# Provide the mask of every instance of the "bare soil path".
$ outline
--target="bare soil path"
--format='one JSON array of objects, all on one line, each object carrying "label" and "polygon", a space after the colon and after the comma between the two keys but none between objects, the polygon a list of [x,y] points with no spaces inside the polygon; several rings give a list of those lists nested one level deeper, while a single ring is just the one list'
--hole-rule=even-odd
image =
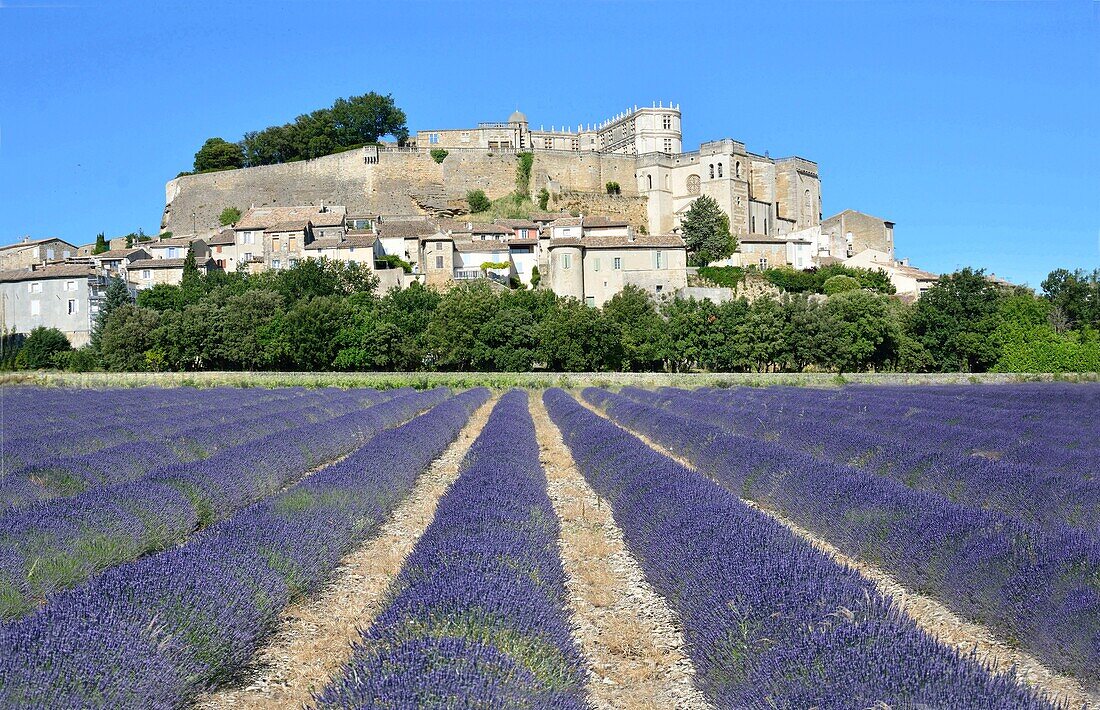
[{"label": "bare soil path", "polygon": [[[763,507],[751,501],[740,499],[747,505],[773,518],[840,564],[853,568],[874,584],[880,592],[890,596],[902,611],[914,621],[916,625],[937,640],[966,654],[973,652],[978,660],[998,674],[1014,675],[1018,683],[1035,689],[1052,701],[1073,708],[1100,708],[1100,697],[1090,693],[1075,679],[1052,671],[1036,658],[1010,645],[983,626],[966,621],[934,598],[911,591],[881,570],[858,559],[848,556],[823,538],[791,521],[778,512]],[[638,432],[622,427],[657,451],[675,460],[691,470],[696,470],[692,463]],[[572,393],[577,401],[595,414],[608,418],[601,410],[581,398],[578,393]]]},{"label": "bare soil path", "polygon": [[576,639],[589,664],[589,696],[597,709],[670,708],[700,710],[712,708],[692,684],[696,669],[685,651],[685,643],[675,616],[665,600],[647,583],[636,559],[626,549],[621,531],[611,516],[610,506],[600,500],[577,469],[557,427],[551,421],[539,393],[532,393],[529,402],[540,450],[540,459],[548,478],[548,493],[561,522],[561,556],[566,575]]},{"label": "bare soil path", "polygon": [[343,558],[328,584],[316,594],[285,609],[278,631],[258,653],[251,672],[239,683],[200,698],[195,707],[210,709],[231,708],[298,708],[311,704],[312,698],[351,658],[353,644],[381,610],[386,591],[410,552],[433,518],[439,499],[458,476],[460,463],[484,426],[498,397],[494,397],[474,413],[455,441],[416,482],[415,486],[375,535]]}]

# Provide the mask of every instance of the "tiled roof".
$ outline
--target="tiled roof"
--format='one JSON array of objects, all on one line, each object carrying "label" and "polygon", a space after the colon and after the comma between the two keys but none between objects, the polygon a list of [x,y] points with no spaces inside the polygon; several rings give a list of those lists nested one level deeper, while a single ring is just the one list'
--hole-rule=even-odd
[{"label": "tiled roof", "polygon": [[477,240],[475,241],[461,241],[455,242],[455,251],[466,253],[489,252],[506,252],[508,249],[508,244],[497,240]]},{"label": "tiled roof", "polygon": [[63,241],[60,238],[52,237],[50,238],[46,238],[27,241],[21,241],[8,245],[0,246],[0,251],[4,251],[10,249],[35,246],[51,242],[60,242],[75,249],[78,248],[75,246]]},{"label": "tiled roof", "polygon": [[473,223],[469,231],[473,234],[508,234],[512,232],[511,228],[502,225],[498,225],[490,223]]},{"label": "tiled roof", "polygon": [[787,240],[771,236],[756,234],[752,234],[738,238],[739,243],[751,243],[774,244],[785,244]]},{"label": "tiled roof", "polygon": [[671,234],[663,235],[636,235],[632,238],[625,236],[586,236],[581,241],[582,245],[587,248],[685,248],[685,243],[681,237]]},{"label": "tiled roof", "polygon": [[311,220],[297,220],[293,221],[280,223],[265,229],[265,233],[298,232],[306,230],[311,224]]},{"label": "tiled roof", "polygon": [[59,278],[85,277],[94,275],[95,271],[89,264],[57,264],[38,269],[20,269],[0,271],[0,282],[9,282],[32,281]]},{"label": "tiled roof", "polygon": [[353,233],[349,232],[346,238],[337,245],[340,247],[370,247],[374,245],[377,240],[377,235],[364,231],[357,233]]},{"label": "tiled roof", "polygon": [[570,217],[571,215],[565,212],[552,213],[548,212],[531,213],[531,220],[538,222],[550,222],[562,218]]},{"label": "tiled roof", "polygon": [[518,219],[497,219],[493,223],[507,227],[510,229],[537,229],[538,225],[534,222],[530,220]]},{"label": "tiled roof", "polygon": [[133,247],[135,248],[119,249],[106,251],[99,254],[92,255],[94,259],[107,260],[122,259],[139,252],[145,253],[148,258],[148,255],[143,248]]},{"label": "tiled roof", "polygon": [[[130,264],[129,270],[132,271],[144,269],[166,269],[183,268],[186,258],[172,258],[170,259],[143,259],[135,261]],[[215,262],[212,258],[196,260],[197,267],[208,267]]]},{"label": "tiled roof", "polygon": [[326,206],[326,212],[321,212],[319,206],[295,206],[291,207],[254,207],[249,209],[234,226],[236,231],[264,229],[282,223],[309,220],[317,227],[334,226],[341,225],[346,214],[346,207],[340,206]]},{"label": "tiled roof", "polygon": [[549,248],[569,246],[579,247],[583,246],[582,241],[578,238],[550,238]]},{"label": "tiled roof", "polygon": [[221,246],[234,244],[236,240],[235,232],[231,227],[223,230],[213,237],[207,240],[207,244],[213,246]]},{"label": "tiled roof", "polygon": [[329,237],[316,239],[303,247],[307,250],[317,250],[335,248],[340,245],[341,240],[337,237]]},{"label": "tiled roof", "polygon": [[155,248],[181,246],[185,247],[190,246],[192,242],[204,240],[183,237],[157,240],[145,243],[144,248]]},{"label": "tiled roof", "polygon": [[527,238],[525,239],[509,239],[506,243],[509,247],[514,246],[530,246],[537,245],[539,240],[536,238]]},{"label": "tiled roof", "polygon": [[[914,267],[899,264],[892,267],[897,273],[919,280],[938,280],[940,275]],[[1009,282],[1001,280],[1006,284]]]},{"label": "tiled roof", "polygon": [[381,237],[420,237],[434,234],[438,231],[435,224],[427,220],[409,220],[407,221],[389,221],[383,222],[380,226],[379,232]]},{"label": "tiled roof", "polygon": [[552,227],[566,227],[581,226],[582,222],[582,219],[578,217],[564,217],[555,220],[549,224]]}]

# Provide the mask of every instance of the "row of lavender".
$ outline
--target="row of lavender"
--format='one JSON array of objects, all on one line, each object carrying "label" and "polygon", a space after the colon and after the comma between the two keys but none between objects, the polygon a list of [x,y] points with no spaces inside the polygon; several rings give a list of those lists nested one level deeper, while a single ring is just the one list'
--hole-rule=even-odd
[{"label": "row of lavender", "polygon": [[1020,645],[1056,669],[1079,677],[1087,685],[1097,685],[1100,659],[1100,547],[1091,536],[1065,528],[1053,530],[1029,526],[1008,516],[955,503],[940,495],[914,490],[888,478],[821,460],[775,442],[734,435],[706,421],[715,415],[701,408],[697,416],[686,417],[601,390],[586,389],[583,397],[604,408],[615,421],[641,432],[692,462],[695,466],[737,494],[779,512],[831,542],[846,553],[880,567],[909,588],[935,596],[965,618],[978,622]]},{"label": "row of lavender", "polygon": [[312,393],[242,405],[232,412],[228,410],[215,417],[210,410],[199,409],[179,414],[171,419],[147,424],[146,439],[126,442],[84,454],[45,457],[8,473],[0,479],[0,516],[43,500],[72,496],[88,489],[130,481],[162,467],[206,458],[223,449],[240,445],[267,435],[312,423],[318,423],[400,395],[403,391],[352,390],[333,393]]},{"label": "row of lavender", "polygon": [[974,451],[996,452],[997,456],[1007,461],[1069,471],[1089,470],[1100,473],[1100,424],[1094,415],[1100,399],[1100,386],[1044,384],[976,388],[930,387],[908,388],[843,388],[827,394],[796,388],[739,389],[711,391],[718,398],[759,408],[766,413],[778,407],[792,415],[807,406],[828,412],[836,423],[849,423],[879,434],[902,435],[914,424],[930,437],[928,448],[959,453]]},{"label": "row of lavender", "polygon": [[525,392],[513,391],[503,396],[464,461],[461,475],[441,500],[434,519],[415,547],[389,592],[390,604],[362,636],[349,666],[318,698],[321,707],[520,707],[585,708],[585,666],[570,634],[563,573],[557,546],[559,527],[549,499]]},{"label": "row of lavender", "polygon": [[245,509],[197,535],[185,545],[110,570],[81,587],[61,594],[33,615],[0,628],[0,706],[67,708],[179,708],[200,693],[239,673],[277,622],[279,613],[294,597],[315,590],[352,546],[369,536],[412,486],[417,476],[455,439],[472,410],[487,400],[488,392],[481,388],[450,398],[402,426],[380,434],[344,460],[327,467],[280,494]]},{"label": "row of lavender", "polygon": [[622,393],[688,416],[694,416],[747,436],[773,439],[781,444],[842,465],[850,465],[874,474],[887,476],[911,488],[933,492],[971,506],[997,510],[1028,523],[1056,529],[1068,525],[1096,534],[1100,533],[1100,479],[1074,466],[1067,470],[1000,459],[992,452],[1013,436],[1009,421],[995,428],[993,435],[984,435],[981,449],[963,427],[944,427],[928,417],[910,420],[896,432],[882,432],[863,426],[861,419],[838,421],[833,410],[816,392],[806,390],[744,395],[737,393],[695,392],[669,389],[657,394],[629,387]]},{"label": "row of lavender", "polygon": [[546,392],[546,404],[587,481],[612,504],[614,516],[647,578],[677,611],[697,671],[697,685],[719,707],[932,707],[1036,708],[1048,705],[1003,676],[992,676],[984,667],[929,638],[855,570],[840,566],[770,518],[754,510],[712,482],[639,442],[634,436],[584,408],[559,389]]},{"label": "row of lavender", "polygon": [[72,498],[44,502],[0,519],[0,620],[26,615],[51,594],[73,587],[108,568],[181,542],[197,529],[225,517],[244,506],[267,497],[319,465],[350,452],[385,429],[390,428],[451,396],[444,388],[404,396],[318,424],[307,424],[257,439],[241,446],[227,448],[207,459],[160,469],[129,483],[89,490]]},{"label": "row of lavender", "polygon": [[297,398],[306,394],[305,390],[286,391],[268,390],[186,389],[170,390],[150,388],[75,391],[31,388],[11,388],[5,394],[5,423],[0,438],[4,453],[4,471],[10,471],[47,457],[88,453],[119,444],[147,439],[151,432],[189,426],[200,416],[212,422],[231,415],[243,406]]}]

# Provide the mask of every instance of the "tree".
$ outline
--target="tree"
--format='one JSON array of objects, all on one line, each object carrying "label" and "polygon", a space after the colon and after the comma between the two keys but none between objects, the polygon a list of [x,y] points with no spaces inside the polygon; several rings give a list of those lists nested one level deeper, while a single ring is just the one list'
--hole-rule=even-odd
[{"label": "tree", "polygon": [[748,367],[757,372],[772,372],[787,358],[784,313],[780,302],[770,297],[758,298],[751,304],[743,321],[739,324],[734,352],[739,352]]},{"label": "tree", "polygon": [[603,307],[604,315],[617,325],[621,334],[622,362],[623,369],[637,372],[662,370],[665,351],[666,331],[665,324],[648,293],[637,286],[628,284]]},{"label": "tree", "polygon": [[123,280],[118,278],[111,278],[105,291],[104,298],[100,304],[98,313],[90,335],[90,344],[94,351],[100,351],[100,342],[105,324],[112,314],[116,312],[120,307],[133,303],[133,298],[129,288]]},{"label": "tree", "polygon": [[223,226],[228,226],[236,223],[241,217],[241,211],[235,207],[225,207],[219,216],[219,223]]},{"label": "tree", "polygon": [[244,154],[242,148],[239,144],[228,142],[218,136],[207,140],[195,155],[194,162],[194,172],[201,172],[237,168],[244,166]]},{"label": "tree", "polygon": [[597,309],[589,307],[574,299],[560,299],[557,305],[535,329],[538,345],[537,355],[551,371],[590,371],[615,370],[619,365],[621,354],[619,333],[616,326]]},{"label": "tree", "polygon": [[160,323],[160,316],[156,311],[127,304],[120,307],[106,320],[100,342],[102,360],[107,369],[115,371],[136,371],[146,369],[146,353],[152,350],[155,344],[154,333]]},{"label": "tree", "polygon": [[845,275],[837,275],[829,278],[823,284],[823,292],[827,295],[832,295],[860,289],[860,283],[856,278]]},{"label": "tree", "polygon": [[193,283],[200,278],[195,252],[193,244],[189,244],[185,257],[182,269],[182,276],[181,285],[185,288]]},{"label": "tree", "polygon": [[682,230],[692,265],[705,266],[713,261],[726,258],[735,252],[737,244],[730,231],[729,217],[722,211],[715,199],[706,194],[694,200],[682,220]]},{"label": "tree", "polygon": [[1100,327],[1100,268],[1089,273],[1079,269],[1072,272],[1065,269],[1058,269],[1051,272],[1041,285],[1046,299],[1059,310],[1070,327],[1078,327],[1084,325]]},{"label": "tree", "polygon": [[541,280],[541,275],[539,269],[537,265],[532,266],[530,281],[532,288],[537,288]]},{"label": "tree", "polygon": [[433,160],[438,164],[442,164],[449,153],[446,149],[436,148],[429,151]]},{"label": "tree", "polygon": [[550,199],[550,194],[547,188],[543,187],[540,191],[538,195],[538,204],[540,209],[544,211],[548,209],[548,203]]},{"label": "tree", "polygon": [[933,369],[941,371],[958,371],[979,372],[985,370],[998,360],[1000,352],[992,336],[999,323],[999,302],[1002,296],[1001,288],[986,278],[983,271],[965,268],[952,274],[942,276],[915,304],[910,321],[910,333],[924,347],[931,359]]},{"label": "tree", "polygon": [[284,364],[298,370],[307,371],[331,370],[340,350],[339,335],[351,322],[351,313],[343,299],[333,296],[317,296],[303,299],[293,304],[281,319],[277,329],[278,335],[278,351],[282,356]]},{"label": "tree", "polygon": [[221,312],[223,334],[220,344],[222,349],[218,358],[234,367],[247,370],[258,370],[272,367],[278,358],[276,325],[284,314],[284,304],[279,292],[262,289],[251,289],[227,298]]},{"label": "tree", "polygon": [[92,251],[92,255],[97,255],[105,252],[109,250],[109,246],[103,232],[97,233],[95,245]]},{"label": "tree", "polygon": [[427,341],[433,364],[437,369],[463,371],[484,369],[493,359],[490,345],[484,341],[482,330],[499,309],[499,297],[484,280],[454,287],[445,295],[432,315],[428,328]]},{"label": "tree", "polygon": [[823,331],[822,359],[824,364],[840,373],[866,370],[870,368],[881,369],[885,364],[896,360],[901,326],[893,317],[888,301],[885,297],[860,290],[854,290],[831,297],[823,307],[825,321]]},{"label": "tree", "polygon": [[16,364],[20,367],[30,369],[56,368],[64,366],[63,356],[72,350],[71,345],[65,335],[59,329],[40,326],[33,329],[24,342],[16,358]]},{"label": "tree", "polygon": [[475,189],[467,192],[466,199],[471,211],[475,213],[488,211],[491,207],[491,203],[483,190]]}]

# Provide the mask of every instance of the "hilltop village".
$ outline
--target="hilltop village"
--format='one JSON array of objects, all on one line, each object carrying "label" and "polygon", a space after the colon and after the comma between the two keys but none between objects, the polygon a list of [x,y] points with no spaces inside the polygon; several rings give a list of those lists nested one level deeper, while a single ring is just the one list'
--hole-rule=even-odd
[{"label": "hilltop village", "polygon": [[[569,128],[533,128],[519,110],[506,120],[468,128],[419,130],[403,144],[371,145],[310,160],[177,177],[168,183],[160,236],[111,239],[105,251],[55,238],[23,240],[0,249],[0,326],[23,333],[39,326],[58,328],[78,347],[87,342],[109,279],[120,278],[134,291],[181,282],[189,253],[200,272],[285,270],[308,258],[359,264],[374,272],[382,292],[416,283],[442,287],[482,278],[501,288],[546,288],[598,308],[631,283],[659,299],[676,295],[723,300],[733,296],[727,289],[709,287],[693,276],[681,221],[698,197],[711,197],[726,216],[738,246],[732,255],[712,264],[763,270],[782,266],[801,271],[838,264],[884,271],[902,298],[917,299],[938,277],[895,258],[894,223],[850,209],[823,219],[818,164],[801,157],[774,158],[749,152],[743,143],[730,139],[705,142],[695,151],[683,152],[679,105],[634,107],[606,121]],[[490,210],[471,213],[471,190],[494,202],[515,195],[539,207],[520,217],[499,217]],[[222,224],[227,209],[233,211],[233,222]]]}]

